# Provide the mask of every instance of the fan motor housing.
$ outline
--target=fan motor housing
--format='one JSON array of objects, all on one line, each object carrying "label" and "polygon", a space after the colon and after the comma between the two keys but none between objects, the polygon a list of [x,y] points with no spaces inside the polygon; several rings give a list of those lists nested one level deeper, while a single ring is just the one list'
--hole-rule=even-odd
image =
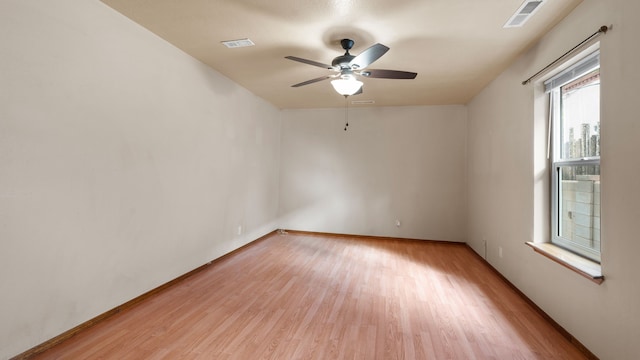
[{"label": "fan motor housing", "polygon": [[350,64],[351,60],[356,57],[355,56],[348,54],[344,54],[346,55],[339,56],[333,59],[332,64],[334,67],[338,66],[341,68],[350,68]]}]

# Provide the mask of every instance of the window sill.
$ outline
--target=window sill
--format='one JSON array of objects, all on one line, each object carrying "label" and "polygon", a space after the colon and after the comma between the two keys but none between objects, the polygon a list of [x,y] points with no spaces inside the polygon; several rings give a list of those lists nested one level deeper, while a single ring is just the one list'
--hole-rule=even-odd
[{"label": "window sill", "polygon": [[587,259],[549,243],[540,243],[526,242],[526,245],[532,247],[534,251],[558,263],[563,266],[600,285],[604,280],[602,273],[600,264]]}]

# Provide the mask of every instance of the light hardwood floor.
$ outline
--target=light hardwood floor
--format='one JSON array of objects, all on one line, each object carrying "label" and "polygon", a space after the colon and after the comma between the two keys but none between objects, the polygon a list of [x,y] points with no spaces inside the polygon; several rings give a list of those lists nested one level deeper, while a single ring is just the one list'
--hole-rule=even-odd
[{"label": "light hardwood floor", "polygon": [[38,359],[384,359],[585,359],[580,352],[465,245],[428,242],[293,234],[283,235],[277,234],[256,242],[125,311],[110,318],[39,355]]}]

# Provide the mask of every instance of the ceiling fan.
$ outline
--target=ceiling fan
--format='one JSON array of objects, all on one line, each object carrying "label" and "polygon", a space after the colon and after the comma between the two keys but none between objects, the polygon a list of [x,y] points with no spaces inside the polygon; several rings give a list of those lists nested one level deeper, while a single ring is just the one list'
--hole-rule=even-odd
[{"label": "ceiling fan", "polygon": [[345,96],[356,95],[362,93],[363,84],[357,77],[374,78],[397,79],[414,79],[418,73],[404,71],[376,69],[365,69],[371,64],[377,60],[390,49],[386,46],[378,43],[368,48],[356,56],[350,54],[349,51],[354,45],[354,41],[350,39],[341,39],[341,45],[346,54],[335,57],[330,65],[318,62],[293,56],[286,56],[285,58],[295,61],[335,71],[337,73],[316,78],[292,85],[292,87],[299,87],[325,80],[334,79],[331,83],[336,91],[340,94]]}]

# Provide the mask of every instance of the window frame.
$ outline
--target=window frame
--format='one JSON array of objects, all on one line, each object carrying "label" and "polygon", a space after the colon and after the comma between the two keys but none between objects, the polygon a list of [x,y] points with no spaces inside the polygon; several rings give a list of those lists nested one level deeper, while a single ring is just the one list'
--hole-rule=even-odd
[{"label": "window frame", "polygon": [[[550,210],[551,216],[551,233],[550,242],[555,245],[600,264],[601,258],[601,249],[597,250],[582,246],[562,236],[560,227],[562,222],[561,215],[562,206],[560,192],[562,191],[561,182],[562,181],[560,172],[562,167],[587,166],[600,166],[601,162],[600,156],[596,156],[566,159],[562,159],[560,155],[562,148],[562,102],[561,88],[565,85],[596,69],[600,72],[599,48],[581,57],[574,64],[545,82],[546,91],[549,92],[550,122],[550,145],[551,150],[549,162],[550,166],[551,182],[550,186],[551,198]],[[580,70],[580,65],[586,63],[588,59],[597,57],[597,66],[587,71]],[[599,94],[599,102],[601,102],[601,94]]]}]

